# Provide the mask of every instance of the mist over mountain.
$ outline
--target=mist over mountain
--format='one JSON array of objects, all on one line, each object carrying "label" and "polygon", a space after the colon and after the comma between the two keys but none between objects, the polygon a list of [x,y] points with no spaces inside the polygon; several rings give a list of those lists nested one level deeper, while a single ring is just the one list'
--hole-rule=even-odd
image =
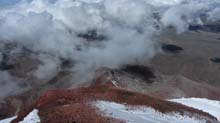
[{"label": "mist over mountain", "polygon": [[[18,110],[37,99],[43,92],[49,89],[59,88],[66,89],[92,85],[97,87],[101,84],[110,82],[114,86],[120,88],[120,87],[166,99],[188,97],[197,97],[208,98],[217,100],[220,99],[219,83],[219,62],[220,56],[219,52],[220,12],[220,0],[2,0],[0,3],[0,82],[3,86],[0,87],[0,100],[0,110],[12,105]],[[12,114],[11,111],[4,111],[2,117],[7,117]],[[16,103],[7,103],[14,99]],[[32,96],[28,98],[27,91]]]},{"label": "mist over mountain", "polygon": [[[156,0],[152,1],[144,0],[139,0],[135,1],[129,0],[61,0],[54,1],[42,0],[27,1],[23,0],[10,7],[3,9],[0,14],[0,38],[2,44],[15,43],[17,46],[16,50],[23,47],[34,52],[36,52],[40,55],[49,55],[56,59],[54,63],[54,67],[59,67],[60,58],[67,59],[74,61],[74,68],[70,68],[76,72],[91,71],[100,67],[104,67],[117,68],[127,64],[140,64],[145,62],[157,53],[158,51],[157,47],[158,41],[153,38],[157,35],[160,35],[166,27],[172,26],[176,28],[177,33],[181,33],[187,30],[190,24],[198,24],[202,25],[204,22],[200,16],[205,15],[206,19],[212,21],[219,18],[218,12],[219,1],[215,0],[211,1],[202,0],[187,1],[189,0],[169,1],[160,1]],[[89,41],[78,35],[90,33],[90,31],[94,31],[98,37],[103,36],[102,40],[94,39]]]}]

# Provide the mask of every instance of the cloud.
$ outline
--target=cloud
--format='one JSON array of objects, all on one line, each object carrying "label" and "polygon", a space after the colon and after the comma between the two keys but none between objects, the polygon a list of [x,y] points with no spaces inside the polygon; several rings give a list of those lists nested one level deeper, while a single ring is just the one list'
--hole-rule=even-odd
[{"label": "cloud", "polygon": [[203,0],[184,0],[177,4],[168,8],[164,13],[161,20],[162,24],[166,27],[171,26],[175,27],[178,33],[181,33],[187,31],[190,24],[198,24],[202,25],[203,23],[201,19],[201,16],[205,15],[208,20],[208,21],[216,19],[214,20],[217,20],[220,16],[215,13],[218,12],[220,1],[216,0],[211,1]]},{"label": "cloud", "polygon": [[2,62],[3,58],[3,56],[1,52],[0,53],[0,64]]},{"label": "cloud", "polygon": [[[85,74],[92,72],[101,67],[118,68],[126,64],[144,64],[157,53],[156,44],[157,46],[157,41],[155,41],[154,37],[162,32],[164,28],[171,26],[175,27],[178,33],[182,33],[188,29],[189,24],[202,24],[203,22],[200,18],[202,14],[207,14],[210,19],[218,19],[218,11],[220,2],[216,0],[209,1],[205,0],[175,0],[171,1],[149,0],[80,0],[58,0],[54,1],[44,0],[36,0],[30,1],[24,0],[11,7],[5,7],[0,13],[0,40],[6,43],[16,43],[30,50],[39,54],[45,54],[55,57],[42,59],[41,55],[37,58],[42,61],[43,65],[41,65],[35,73],[37,77],[45,79],[55,75],[60,70],[59,65],[61,64],[59,59],[68,59],[74,63],[73,67],[70,68],[72,71]],[[97,40],[89,41],[78,34],[85,34],[92,30],[98,34],[106,37],[101,40]],[[155,14],[159,16],[156,19]]]},{"label": "cloud", "polygon": [[1,84],[0,88],[1,92],[0,95],[0,99],[5,97],[8,96],[20,93],[24,91],[26,89],[28,89],[21,86],[22,81],[17,78],[12,76],[6,71],[0,71],[0,84]]},{"label": "cloud", "polygon": [[35,72],[34,74],[37,79],[41,80],[48,81],[57,75],[60,68],[60,60],[59,60],[55,58],[44,54],[45,55],[41,54],[40,54],[39,58],[42,62],[42,63]]}]

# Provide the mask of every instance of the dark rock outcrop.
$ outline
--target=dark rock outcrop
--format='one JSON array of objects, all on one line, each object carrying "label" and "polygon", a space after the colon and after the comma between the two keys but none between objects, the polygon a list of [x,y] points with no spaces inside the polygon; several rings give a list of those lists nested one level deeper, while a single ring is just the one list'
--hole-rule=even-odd
[{"label": "dark rock outcrop", "polygon": [[220,64],[220,58],[216,57],[210,59],[211,62]]},{"label": "dark rock outcrop", "polygon": [[162,47],[161,47],[164,52],[171,53],[180,53],[178,52],[185,50],[181,47],[173,44],[162,44]]},{"label": "dark rock outcrop", "polygon": [[199,30],[204,31],[216,33],[220,32],[220,25],[218,24],[209,24],[205,25],[190,25],[188,29],[191,31],[201,31]]},{"label": "dark rock outcrop", "polygon": [[122,71],[124,71],[131,74],[132,75],[137,76],[137,78],[142,78],[140,79],[146,80],[151,83],[153,82],[151,80],[155,78],[156,78],[152,70],[148,67],[141,65],[126,65],[128,66],[124,66],[122,69]]},{"label": "dark rock outcrop", "polygon": [[88,41],[96,41],[94,40],[98,41],[101,41],[106,39],[107,38],[103,35],[101,34],[97,34],[99,33],[95,30],[90,30],[85,33],[81,33],[77,35],[79,37],[84,39]]}]

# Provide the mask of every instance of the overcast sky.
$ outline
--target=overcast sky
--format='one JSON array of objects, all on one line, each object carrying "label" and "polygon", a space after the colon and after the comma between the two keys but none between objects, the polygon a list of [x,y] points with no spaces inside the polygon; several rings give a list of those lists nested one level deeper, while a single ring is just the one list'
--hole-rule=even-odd
[{"label": "overcast sky", "polygon": [[0,0],[0,4],[1,6],[10,5],[15,3],[19,1],[20,0]]},{"label": "overcast sky", "polygon": [[[16,2],[23,1],[21,0],[0,0],[0,6],[6,6],[15,4]],[[57,0],[49,0],[49,2],[55,2]],[[25,0],[28,1],[33,1],[31,0]]]}]

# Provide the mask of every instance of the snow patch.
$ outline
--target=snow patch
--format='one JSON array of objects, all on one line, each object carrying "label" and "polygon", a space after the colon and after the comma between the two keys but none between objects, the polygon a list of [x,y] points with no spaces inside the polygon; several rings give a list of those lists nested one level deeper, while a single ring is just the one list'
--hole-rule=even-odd
[{"label": "snow patch", "polygon": [[[23,121],[19,122],[20,123],[40,123],[40,118],[38,114],[38,110],[34,109],[30,114],[29,112],[29,115],[25,117]],[[9,123],[14,119],[17,117],[12,117],[4,120],[1,120],[0,123]]]},{"label": "snow patch", "polygon": [[14,119],[17,117],[10,117],[12,118],[8,118],[0,121],[0,123],[9,123]]},{"label": "snow patch", "polygon": [[169,101],[171,101],[180,103],[184,105],[198,109],[208,113],[214,116],[220,121],[220,101],[211,100],[203,98],[182,98],[180,99],[173,99]]},{"label": "snow patch", "polygon": [[128,123],[172,123],[204,123],[207,121],[203,120],[197,120],[197,119],[192,117],[179,115],[178,113],[173,113],[165,114],[158,112],[151,108],[147,107],[140,107],[136,109],[128,109],[125,105],[112,102],[100,101],[99,101],[95,104],[100,110],[105,112],[107,116],[110,116],[117,119],[120,119],[127,122]]}]

